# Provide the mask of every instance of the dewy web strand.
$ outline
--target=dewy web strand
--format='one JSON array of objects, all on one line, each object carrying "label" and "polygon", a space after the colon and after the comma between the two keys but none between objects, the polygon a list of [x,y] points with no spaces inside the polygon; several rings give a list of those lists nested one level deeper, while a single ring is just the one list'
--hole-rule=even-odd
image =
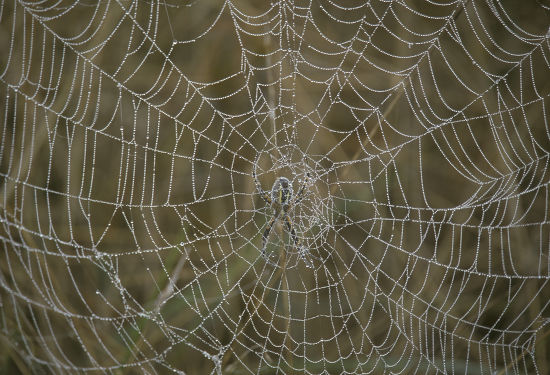
[{"label": "dewy web strand", "polygon": [[0,88],[5,96],[0,102],[0,293],[1,369],[9,373],[350,374],[386,373],[497,374],[544,374],[550,372],[549,320],[550,316],[550,128],[548,117],[550,90],[550,17],[543,2],[451,1],[444,3],[401,1],[119,1],[29,2],[6,0],[0,2]]}]

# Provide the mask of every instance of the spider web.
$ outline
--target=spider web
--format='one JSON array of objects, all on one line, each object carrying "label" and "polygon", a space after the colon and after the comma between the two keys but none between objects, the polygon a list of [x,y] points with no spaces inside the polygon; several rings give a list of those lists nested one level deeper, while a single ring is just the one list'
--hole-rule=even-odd
[{"label": "spider web", "polygon": [[[0,6],[0,128],[0,322],[3,370],[36,373],[328,374],[359,373],[541,374],[550,372],[548,340],[550,312],[550,124],[550,30],[546,1],[453,1],[445,2],[381,1],[111,1],[1,1]],[[261,199],[251,171],[256,170],[259,184],[268,194],[277,178],[288,177],[296,194],[305,181],[302,199],[287,212],[302,248],[296,248],[283,220],[278,218],[266,242],[267,261],[262,255],[262,235],[276,210]]]}]

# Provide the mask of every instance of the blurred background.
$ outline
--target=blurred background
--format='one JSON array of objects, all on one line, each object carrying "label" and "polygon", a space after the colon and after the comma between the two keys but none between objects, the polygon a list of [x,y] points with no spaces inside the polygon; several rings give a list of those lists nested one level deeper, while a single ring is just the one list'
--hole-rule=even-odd
[{"label": "blurred background", "polygon": [[[542,374],[550,372],[548,340],[550,332],[550,123],[550,22],[548,1],[453,1],[442,3],[407,1],[114,1],[0,1],[0,7],[0,372],[29,374],[70,373],[296,374],[389,373]],[[280,176],[290,179],[294,195],[287,219],[261,198]],[[300,242],[297,246],[287,226],[291,226]]]}]

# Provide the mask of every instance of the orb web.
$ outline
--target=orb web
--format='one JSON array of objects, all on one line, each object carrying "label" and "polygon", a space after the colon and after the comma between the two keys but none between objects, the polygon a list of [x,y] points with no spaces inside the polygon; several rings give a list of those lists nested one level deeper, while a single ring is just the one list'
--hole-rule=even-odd
[{"label": "orb web", "polygon": [[[451,1],[442,3],[403,1],[83,1],[31,2],[3,0],[0,4],[0,132],[0,331],[2,368],[9,372],[38,373],[322,374],[413,373],[474,374],[543,374],[549,372],[550,230],[549,180],[550,126],[548,122],[550,51],[549,5],[542,1]],[[269,194],[278,178],[288,178],[296,202],[286,212],[295,237],[283,217],[276,217],[263,250],[264,232],[278,211],[261,197],[258,185]]]}]

